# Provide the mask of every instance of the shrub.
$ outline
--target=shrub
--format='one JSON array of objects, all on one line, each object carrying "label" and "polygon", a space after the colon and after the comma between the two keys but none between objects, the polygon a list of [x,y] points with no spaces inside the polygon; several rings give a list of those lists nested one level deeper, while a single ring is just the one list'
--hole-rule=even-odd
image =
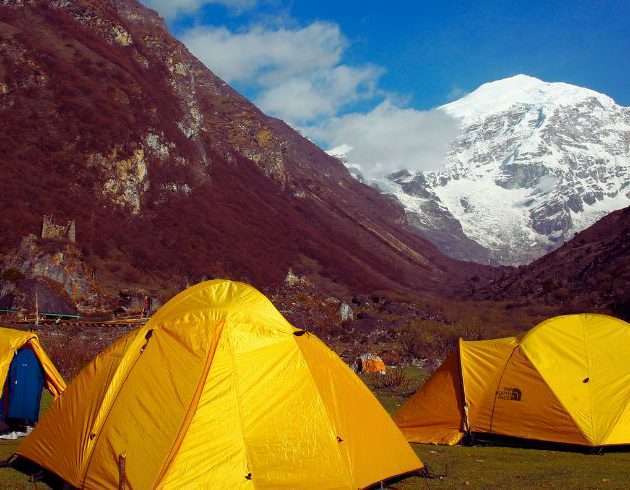
[{"label": "shrub", "polygon": [[25,278],[24,274],[20,271],[14,268],[9,268],[2,272],[2,280],[15,283]]},{"label": "shrub", "polygon": [[367,384],[374,389],[387,389],[405,394],[413,392],[412,381],[405,373],[403,369],[399,368],[389,368],[385,374],[373,373],[365,374],[364,377]]},{"label": "shrub", "polygon": [[71,381],[79,372],[101,352],[123,335],[129,332],[132,328],[107,327],[103,329],[96,327],[83,327],[71,324],[65,325],[57,328],[46,327],[38,332],[40,340],[45,350],[67,382]]},{"label": "shrub", "polygon": [[401,345],[409,355],[419,359],[443,360],[447,354],[456,348],[459,338],[463,338],[467,340],[479,340],[481,336],[481,330],[477,321],[472,320],[464,323],[447,324],[429,320],[412,320],[403,327],[400,336]]},{"label": "shrub", "polygon": [[406,352],[412,356],[418,358],[432,358],[443,355],[443,351],[456,344],[457,337],[450,332],[446,325],[436,325],[431,321],[412,321],[403,327],[400,337],[400,341],[401,345]]},{"label": "shrub", "polygon": [[74,337],[60,336],[58,337],[46,338],[46,346],[47,352],[65,379],[70,380],[88,363],[98,354],[99,350],[96,344],[90,342],[80,337]]},{"label": "shrub", "polygon": [[569,289],[565,287],[556,290],[553,294],[554,299],[561,302],[564,302],[570,299],[571,293]]}]

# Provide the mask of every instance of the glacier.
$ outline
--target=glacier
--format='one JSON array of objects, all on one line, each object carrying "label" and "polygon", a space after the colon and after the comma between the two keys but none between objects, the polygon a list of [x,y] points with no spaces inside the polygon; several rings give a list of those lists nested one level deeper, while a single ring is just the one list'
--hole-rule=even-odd
[{"label": "glacier", "polygon": [[351,162],[351,145],[342,145],[329,152],[345,163],[355,177],[397,198],[405,210],[409,224],[449,255],[455,258],[493,264],[515,265],[527,263],[556,248],[579,232],[610,212],[630,205],[630,108],[621,106],[608,96],[586,88],[559,82],[549,83],[526,74],[487,83],[460,99],[437,108],[456,119],[462,129],[450,146],[444,167],[436,171],[420,171],[405,167],[385,177],[367,178],[360,162]]}]

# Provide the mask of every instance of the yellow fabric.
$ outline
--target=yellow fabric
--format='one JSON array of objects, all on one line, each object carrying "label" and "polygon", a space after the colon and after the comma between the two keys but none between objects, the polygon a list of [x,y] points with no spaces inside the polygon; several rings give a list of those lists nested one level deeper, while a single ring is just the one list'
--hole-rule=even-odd
[{"label": "yellow fabric", "polygon": [[445,376],[445,371],[451,372],[451,368],[440,370],[402,407],[396,417],[409,440],[421,442],[449,442],[439,440],[440,434],[452,431],[454,418],[446,417],[443,409],[436,410],[447,402],[459,404],[463,411],[462,420],[472,432],[491,433],[537,440],[593,446],[630,444],[630,324],[605,315],[582,314],[556,317],[541,323],[522,337],[472,342],[460,341],[460,369],[463,382],[459,397],[452,396],[453,376]]},{"label": "yellow fabric", "polygon": [[23,347],[27,345],[31,347],[41,365],[44,372],[46,387],[54,397],[58,397],[66,388],[64,380],[48,356],[43,349],[36,334],[32,332],[18,330],[2,327],[0,327],[0,382],[3,387],[6,380],[11,363],[16,352]]},{"label": "yellow fabric", "polygon": [[574,421],[547,384],[544,379],[523,353],[521,348],[517,347],[514,351],[503,369],[500,381],[496,392],[490,425],[477,431],[493,433],[536,440],[551,440],[562,443],[588,445],[589,441],[582,434]]},{"label": "yellow fabric", "polygon": [[592,445],[630,444],[630,426],[627,413],[630,399],[630,326],[625,322],[605,315],[587,314],[562,316],[542,323],[527,334],[521,341],[523,351],[575,421],[581,431]]},{"label": "yellow fabric", "polygon": [[465,402],[467,406],[468,426],[472,432],[484,432],[491,424],[492,412],[497,388],[499,384],[503,368],[518,344],[515,338],[505,338],[485,341],[460,341],[460,358]]},{"label": "yellow fabric", "polygon": [[464,417],[461,374],[460,376],[459,352],[457,351],[450,354],[440,368],[427,380],[422,389],[417,391],[396,413],[394,419],[409,442],[455,445],[460,441],[463,435]]},{"label": "yellow fabric", "polygon": [[61,397],[54,402],[41,419],[33,433],[42,434],[37,439],[29,436],[20,445],[18,453],[27,455],[42,466],[54,472],[58,468],[63,468],[65,480],[76,487],[80,487],[95,441],[95,437],[108,407],[114,400],[116,390],[133,360],[132,356],[125,356],[126,352],[138,337],[142,338],[141,329],[131,333],[120,339],[98,356],[76,376]]},{"label": "yellow fabric", "polygon": [[180,293],[156,313],[145,326],[118,341],[83,370],[20,447],[17,453],[51,470],[78,488],[110,488],[119,485],[119,455],[125,455],[126,477],[131,488],[358,488],[423,467],[396,426],[363,384],[342,361],[311,334],[294,335],[298,330],[291,326],[264,296],[248,285],[226,281],[208,281]]},{"label": "yellow fabric", "polygon": [[332,428],[332,435],[340,440],[339,448],[348,465],[352,483],[349,488],[362,488],[384,479],[384,475],[395,476],[421,468],[422,464],[406,442],[403,435],[372,393],[343,361],[313,334],[295,338],[296,339],[315,383],[315,387],[325,406]]}]

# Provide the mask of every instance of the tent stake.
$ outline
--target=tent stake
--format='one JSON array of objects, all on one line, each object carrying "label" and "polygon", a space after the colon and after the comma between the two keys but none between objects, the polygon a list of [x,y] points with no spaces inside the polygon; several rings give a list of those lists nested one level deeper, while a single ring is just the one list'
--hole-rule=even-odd
[{"label": "tent stake", "polygon": [[126,455],[127,454],[123,453],[119,455],[118,461],[119,477],[119,481],[118,490],[125,490],[126,476]]}]

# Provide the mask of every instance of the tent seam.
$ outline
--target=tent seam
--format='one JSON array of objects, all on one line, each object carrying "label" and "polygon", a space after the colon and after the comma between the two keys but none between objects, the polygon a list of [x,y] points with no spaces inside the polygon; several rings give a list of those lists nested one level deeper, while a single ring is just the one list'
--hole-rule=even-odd
[{"label": "tent seam", "polygon": [[[627,411],[630,404],[630,396],[627,396],[625,404],[623,410],[620,410],[614,421],[610,426],[610,427],[602,439],[602,441],[607,441],[609,438],[612,432],[616,429],[618,424],[622,417]],[[609,315],[593,315],[598,316],[606,317]],[[601,445],[611,445],[606,443]],[[614,318],[615,317],[609,317]]]},{"label": "tent seam", "polygon": [[[591,361],[587,344],[587,338],[586,340],[587,330],[583,316],[579,318],[582,326],[583,334],[584,353],[586,357],[587,373],[587,378],[590,381],[591,371]],[[593,418],[594,410],[592,392],[590,382],[587,385],[589,403],[590,411],[590,420],[591,430],[593,434],[593,438],[592,442],[594,443],[597,438],[595,432],[595,426]]]},{"label": "tent seam", "polygon": [[[250,466],[250,455],[248,449],[248,445],[246,441],[241,406],[242,404],[240,398],[240,391],[238,383],[239,376],[235,374],[237,369],[234,352],[232,347],[231,338],[228,343],[228,347],[230,355],[230,359],[232,366],[231,382],[236,402],[237,418],[239,425],[240,432],[245,458],[246,468],[251,474],[252,470]],[[253,476],[250,480],[252,488],[257,488]]]},{"label": "tent seam", "polygon": [[526,349],[520,348],[521,351],[527,360],[532,366],[540,377],[545,385],[550,391],[556,400],[574,424],[579,433],[581,434],[585,441],[590,442],[592,446],[593,441],[586,435],[577,422],[571,413],[557,395],[553,389],[547,382],[545,378],[540,371],[534,362],[530,358],[527,353]]},{"label": "tent seam", "polygon": [[[458,357],[457,362],[459,368],[460,382],[462,393],[463,406],[462,409],[464,416],[464,423],[463,432],[470,435],[471,429],[468,406],[468,400],[466,392],[466,384],[464,380],[464,373],[462,359],[462,354],[463,340],[460,336],[458,343],[457,354]],[[461,441],[461,435],[460,438]]]},{"label": "tent seam", "polygon": [[[630,396],[627,396],[625,404],[623,410],[620,410],[619,413],[615,419],[615,421],[611,424],[609,429],[602,440],[608,440],[612,432],[616,429],[619,422],[623,415],[627,412],[628,408],[630,405]],[[608,444],[603,444],[606,445],[610,445]]]},{"label": "tent seam", "polygon": [[[334,421],[323,399],[314,375],[298,340],[294,337],[294,341],[297,346],[299,351],[306,366],[312,383],[313,383],[318,399],[323,407],[330,426],[334,429],[337,437],[339,437],[339,433],[337,425]],[[351,487],[354,484],[355,480],[350,458],[347,450],[341,448],[339,441],[337,441],[336,447],[341,459],[346,462],[347,473],[349,477]]]},{"label": "tent seam", "polygon": [[[36,334],[34,336],[27,341],[24,345],[29,344],[29,345],[37,357],[41,365],[46,377],[48,391],[57,399],[67,387],[65,381],[43,349]],[[52,393],[51,386],[54,388],[55,393]],[[46,363],[44,356],[47,358]]]},{"label": "tent seam", "polygon": [[[84,487],[94,455],[95,449],[99,442],[104,427],[107,422],[120,394],[137,363],[142,356],[142,351],[139,351],[135,359],[125,374],[124,378],[120,384],[103,420],[98,431],[95,442],[91,446],[90,454],[84,472],[81,479],[83,488]],[[110,382],[120,366],[120,362],[112,375]],[[121,362],[124,357],[126,350],[121,357]],[[102,406],[102,400],[104,400],[105,396],[102,397],[100,406]],[[90,435],[92,432],[93,425],[90,429]],[[138,336],[136,336],[133,341],[137,340]],[[99,415],[100,411],[96,413]]]},{"label": "tent seam", "polygon": [[166,475],[187,433],[191,423],[198,408],[199,401],[208,378],[218,345],[221,340],[223,335],[224,321],[219,323],[221,331],[215,343],[209,347],[204,367],[188,407],[176,436],[159,470],[153,486],[159,485],[162,480]]},{"label": "tent seam", "polygon": [[513,348],[504,365],[497,383],[494,394],[492,407],[490,419],[490,424],[489,428],[491,433],[493,433],[494,416],[496,407],[497,397],[497,393],[501,385],[504,376],[508,366],[517,348],[520,348],[519,344],[516,344]]}]

